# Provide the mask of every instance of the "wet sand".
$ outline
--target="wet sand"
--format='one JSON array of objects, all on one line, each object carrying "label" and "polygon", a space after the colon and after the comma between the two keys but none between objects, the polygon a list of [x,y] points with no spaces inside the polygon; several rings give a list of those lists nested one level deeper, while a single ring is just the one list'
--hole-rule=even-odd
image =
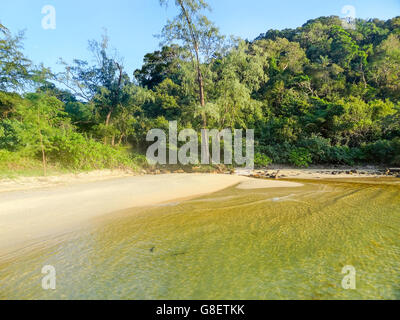
[{"label": "wet sand", "polygon": [[57,186],[49,185],[45,187],[6,192],[0,192],[0,253],[22,246],[30,244],[36,240],[64,233],[77,228],[87,226],[93,218],[136,207],[141,207],[165,203],[179,199],[187,199],[215,192],[239,184],[239,188],[250,189],[284,187],[297,187],[301,184],[286,181],[258,180],[242,176],[230,175],[200,174],[170,174],[172,175],[142,176],[128,177],[98,181],[67,184]]}]

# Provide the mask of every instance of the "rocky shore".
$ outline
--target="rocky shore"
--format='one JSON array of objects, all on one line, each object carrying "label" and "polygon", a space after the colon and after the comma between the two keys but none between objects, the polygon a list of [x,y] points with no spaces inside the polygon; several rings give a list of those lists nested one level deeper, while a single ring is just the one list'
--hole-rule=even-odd
[{"label": "rocky shore", "polygon": [[318,168],[304,169],[290,169],[284,168],[268,169],[254,170],[247,174],[247,176],[264,179],[273,179],[296,178],[303,179],[312,178],[316,179],[329,178],[346,178],[353,177],[357,178],[364,177],[368,178],[389,177],[400,178],[400,168],[383,168],[365,167],[363,168],[338,168],[322,169]]},{"label": "rocky shore", "polygon": [[271,166],[267,168],[251,170],[241,169],[228,169],[222,166],[213,168],[195,167],[175,170],[159,169],[152,169],[144,170],[139,174],[146,175],[175,174],[192,173],[206,173],[240,175],[255,178],[264,179],[305,178],[315,178],[319,179],[326,178],[346,178],[353,177],[357,178],[362,177],[368,177],[372,178],[381,177],[391,177],[400,178],[400,168],[386,168],[370,166],[360,167],[344,167],[338,166],[329,168],[325,167],[295,168],[280,166]]}]

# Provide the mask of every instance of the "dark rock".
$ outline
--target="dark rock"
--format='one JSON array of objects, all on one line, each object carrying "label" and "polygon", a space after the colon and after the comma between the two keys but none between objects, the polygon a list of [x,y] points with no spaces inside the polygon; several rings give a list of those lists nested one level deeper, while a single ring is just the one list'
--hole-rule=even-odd
[{"label": "dark rock", "polygon": [[280,178],[279,177],[280,170],[278,170],[275,175],[274,173],[271,177],[271,178],[276,179]]}]

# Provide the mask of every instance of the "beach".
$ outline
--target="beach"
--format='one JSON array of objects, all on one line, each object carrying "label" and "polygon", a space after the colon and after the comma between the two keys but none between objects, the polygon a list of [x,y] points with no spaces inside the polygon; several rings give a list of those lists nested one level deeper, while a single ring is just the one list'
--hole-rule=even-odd
[{"label": "beach", "polygon": [[150,175],[138,176],[124,176],[116,178],[115,175],[100,175],[98,180],[92,175],[72,180],[68,177],[56,177],[42,178],[40,185],[31,179],[31,183],[20,184],[19,189],[13,191],[0,193],[0,253],[14,249],[31,243],[42,238],[46,238],[67,232],[86,225],[94,218],[132,208],[156,205],[178,200],[182,200],[209,194],[236,185],[240,188],[247,189],[286,187],[294,187],[301,186],[301,184],[285,181],[259,180],[237,175],[193,174]]}]

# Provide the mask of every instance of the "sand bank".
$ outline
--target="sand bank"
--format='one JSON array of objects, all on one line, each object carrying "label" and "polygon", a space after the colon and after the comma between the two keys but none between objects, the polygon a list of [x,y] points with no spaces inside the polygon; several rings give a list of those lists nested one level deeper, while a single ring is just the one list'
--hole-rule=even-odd
[{"label": "sand bank", "polygon": [[301,186],[300,184],[283,181],[257,180],[241,176],[229,175],[195,174],[173,174],[169,175],[127,177],[115,179],[43,188],[0,193],[0,253],[12,247],[27,245],[39,238],[53,236],[90,223],[91,219],[107,214],[136,207],[140,207],[164,203],[179,199],[189,198],[211,193],[239,184],[239,188],[249,189],[257,188],[292,187]]}]

